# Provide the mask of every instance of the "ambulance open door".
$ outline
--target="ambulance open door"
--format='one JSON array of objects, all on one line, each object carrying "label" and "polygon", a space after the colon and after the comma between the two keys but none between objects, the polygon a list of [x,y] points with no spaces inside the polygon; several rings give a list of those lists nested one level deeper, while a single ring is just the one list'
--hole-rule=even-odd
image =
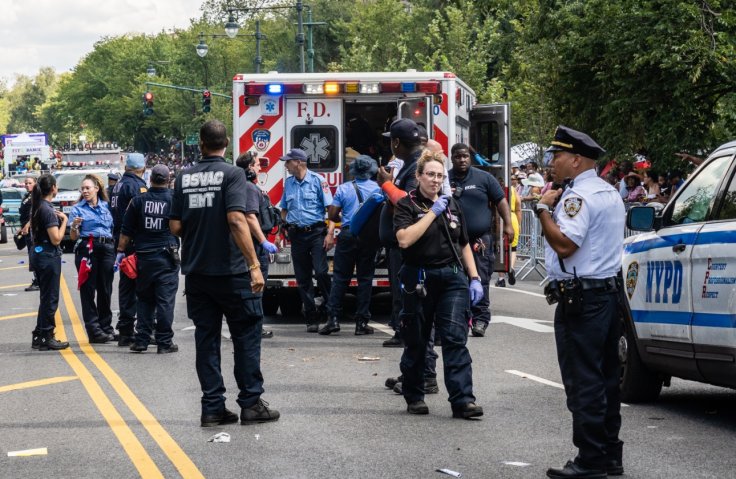
[{"label": "ambulance open door", "polygon": [[[510,104],[478,104],[470,112],[470,144],[492,164],[481,168],[493,175],[505,189],[507,193],[507,199],[510,204],[510,194],[507,188],[510,184],[509,176],[510,140],[511,127],[510,122]],[[495,215],[496,220],[494,226],[494,253],[495,257],[494,270],[498,272],[505,272],[509,271],[510,251],[509,242],[504,242],[502,223],[499,216]]]},{"label": "ambulance open door", "polygon": [[412,120],[419,124],[423,125],[428,132],[431,131],[430,97],[424,97],[403,99],[398,102],[397,118],[407,118]]}]

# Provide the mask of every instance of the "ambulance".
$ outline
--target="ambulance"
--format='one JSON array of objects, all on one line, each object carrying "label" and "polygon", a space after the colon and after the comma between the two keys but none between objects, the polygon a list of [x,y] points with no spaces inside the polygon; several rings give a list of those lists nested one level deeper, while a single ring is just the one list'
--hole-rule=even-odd
[{"label": "ambulance", "polygon": [[624,332],[619,344],[619,354],[623,364],[621,386],[623,400],[631,402],[656,400],[663,385],[669,385],[671,376],[732,388],[736,387],[736,140],[718,147],[677,191],[664,208],[636,207],[628,211],[627,228],[646,232],[626,239],[622,261],[622,272],[625,285]]},{"label": "ambulance", "polygon": [[[510,143],[510,109],[508,104],[476,105],[476,94],[460,79],[451,72],[407,72],[295,73],[238,74],[233,79],[233,158],[247,151],[257,152],[261,162],[260,186],[267,192],[273,204],[279,206],[287,173],[279,158],[291,148],[301,148],[308,156],[308,168],[324,177],[333,191],[344,181],[349,181],[349,164],[358,154],[368,154],[384,166],[391,157],[389,142],[381,135],[396,118],[410,118],[425,127],[429,137],[440,143],[446,155],[453,144],[460,142],[472,145],[479,153],[494,162],[488,170],[505,185],[509,185],[508,166]],[[300,307],[288,242],[284,241],[284,246],[271,263],[263,305],[265,314],[274,314],[279,306],[283,315],[297,315]],[[500,272],[508,269],[508,248],[502,241],[502,228],[497,225],[496,267]],[[386,289],[390,285],[379,258],[373,290]]]}]

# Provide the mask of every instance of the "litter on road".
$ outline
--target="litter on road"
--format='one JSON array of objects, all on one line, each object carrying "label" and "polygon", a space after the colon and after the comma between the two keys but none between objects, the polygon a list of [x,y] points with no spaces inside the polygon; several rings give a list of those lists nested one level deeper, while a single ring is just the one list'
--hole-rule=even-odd
[{"label": "litter on road", "polygon": [[439,468],[435,470],[438,472],[452,476],[458,478],[462,477],[462,473],[451,470],[444,468]]},{"label": "litter on road", "polygon": [[224,432],[220,432],[212,436],[207,440],[208,442],[223,443],[228,443],[232,440],[229,434]]}]

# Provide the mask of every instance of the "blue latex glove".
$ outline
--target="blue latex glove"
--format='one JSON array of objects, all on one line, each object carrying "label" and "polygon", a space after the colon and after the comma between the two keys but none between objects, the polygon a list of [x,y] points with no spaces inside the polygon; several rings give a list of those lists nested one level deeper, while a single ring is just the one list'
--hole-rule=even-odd
[{"label": "blue latex glove", "polygon": [[470,283],[469,288],[471,306],[475,305],[483,298],[484,294],[483,288],[481,282],[477,279],[473,279]]},{"label": "blue latex glove", "polygon": [[114,270],[116,273],[119,269],[120,262],[125,258],[125,253],[119,252],[118,252],[116,256],[116,259],[114,265]]},{"label": "blue latex glove", "polygon": [[431,211],[438,217],[444,212],[447,207],[449,199],[449,196],[445,195],[441,195],[434,203],[431,208]]},{"label": "blue latex glove", "polygon": [[260,245],[270,254],[276,254],[278,251],[278,247],[274,244],[268,241],[269,240],[264,240]]}]

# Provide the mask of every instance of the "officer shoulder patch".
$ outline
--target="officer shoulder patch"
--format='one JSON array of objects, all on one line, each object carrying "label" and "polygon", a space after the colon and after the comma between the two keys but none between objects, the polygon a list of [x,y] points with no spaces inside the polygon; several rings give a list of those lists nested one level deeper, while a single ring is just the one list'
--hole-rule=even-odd
[{"label": "officer shoulder patch", "polygon": [[564,200],[563,207],[566,214],[571,218],[576,216],[580,210],[582,206],[583,202],[582,198],[578,197],[571,197]]},{"label": "officer shoulder patch", "polygon": [[147,188],[143,186],[141,187],[140,188],[140,193],[145,193],[147,192]]},{"label": "officer shoulder patch", "polygon": [[325,194],[329,192],[329,186],[327,182],[326,181],[322,181],[321,183],[321,187],[324,194],[325,192]]}]

